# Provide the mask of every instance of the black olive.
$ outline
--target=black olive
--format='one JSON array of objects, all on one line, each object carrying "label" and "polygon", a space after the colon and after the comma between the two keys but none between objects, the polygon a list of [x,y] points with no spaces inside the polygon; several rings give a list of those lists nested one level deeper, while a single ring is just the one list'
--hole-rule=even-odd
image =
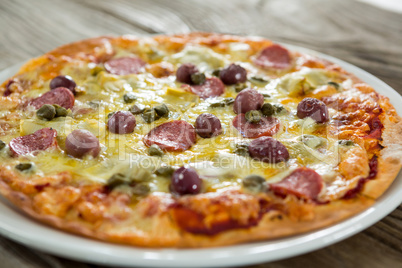
[{"label": "black olive", "polygon": [[247,112],[246,111],[245,118],[246,120],[251,123],[257,123],[261,121],[261,112],[257,110],[252,110]]},{"label": "black olive", "polygon": [[206,78],[205,74],[197,72],[198,73],[191,74],[191,80],[194,85],[201,85],[205,83],[206,79]]},{"label": "black olive", "polygon": [[123,99],[125,103],[131,103],[133,102],[138,98],[134,95],[136,94],[134,94],[130,92],[131,93],[128,93],[124,94]]},{"label": "black olive", "polygon": [[154,109],[157,114],[162,117],[168,117],[169,113],[169,109],[168,108],[165,104],[161,104],[163,105],[156,106]]},{"label": "black olive", "polygon": [[164,152],[163,151],[158,145],[154,144],[149,147],[148,152],[150,156],[159,156],[159,157],[163,156]]},{"label": "black olive", "polygon": [[56,115],[56,110],[54,106],[49,104],[45,104],[40,108],[36,111],[36,113],[37,117],[42,120],[51,121]]},{"label": "black olive", "polygon": [[242,180],[242,184],[244,188],[251,192],[256,193],[265,191],[267,188],[266,180],[262,176],[256,175],[249,175]]}]

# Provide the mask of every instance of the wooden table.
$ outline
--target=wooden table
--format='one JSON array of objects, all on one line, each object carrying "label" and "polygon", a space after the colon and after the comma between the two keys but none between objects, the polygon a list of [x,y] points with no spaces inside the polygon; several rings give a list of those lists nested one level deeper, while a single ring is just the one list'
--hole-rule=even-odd
[{"label": "wooden table", "polygon": [[[71,1],[53,0],[28,1],[24,0],[0,0],[0,70],[39,55],[60,45],[81,39],[107,34],[128,34],[178,33],[198,30],[240,34],[261,35],[272,39],[306,47],[343,59],[364,69],[386,82],[402,94],[402,14],[394,13],[355,1],[339,0],[278,0],[262,1],[246,0],[232,1],[204,0],[200,1],[126,0],[75,0]],[[258,265],[253,267],[402,267],[402,205],[391,214],[370,228],[350,238],[329,247],[304,255],[280,261]],[[47,267],[100,267],[95,265],[85,264],[56,257],[33,250],[0,236],[0,266],[10,268]]]}]

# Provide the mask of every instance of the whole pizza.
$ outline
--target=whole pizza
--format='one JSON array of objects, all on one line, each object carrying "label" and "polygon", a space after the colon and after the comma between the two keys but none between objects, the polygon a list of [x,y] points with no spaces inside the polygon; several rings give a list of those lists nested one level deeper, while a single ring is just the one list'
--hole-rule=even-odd
[{"label": "whole pizza", "polygon": [[392,183],[401,167],[402,123],[389,99],[335,64],[321,58],[292,51],[283,46],[262,38],[203,33],[147,37],[126,36],[94,38],[62,46],[26,63],[16,75],[5,81],[0,87],[0,193],[32,217],[54,227],[101,240],[147,247],[210,247],[293,235],[330,225],[363,211],[372,205]]}]

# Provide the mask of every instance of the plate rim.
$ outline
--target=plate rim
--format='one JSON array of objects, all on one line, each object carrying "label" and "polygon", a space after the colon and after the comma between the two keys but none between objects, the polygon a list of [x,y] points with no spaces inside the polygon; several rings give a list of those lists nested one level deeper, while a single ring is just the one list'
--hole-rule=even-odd
[{"label": "plate rim", "polygon": [[[369,227],[382,219],[402,203],[402,173],[400,172],[394,181],[384,194],[370,207],[362,212],[336,224],[303,234],[278,239],[221,247],[197,249],[178,249],[172,248],[164,249],[142,248],[105,242],[79,236],[59,230],[41,223],[25,215],[0,195],[0,212],[5,213],[14,217],[0,220],[0,234],[10,239],[32,248],[58,256],[70,259],[109,266],[118,265],[124,267],[140,266],[147,267],[216,267],[248,265],[266,262],[270,262],[303,254],[331,245],[347,238]],[[345,61],[323,53],[300,46],[277,42],[293,50],[326,59],[341,66],[345,70],[353,74],[373,87],[377,92],[390,98],[390,101],[401,116],[402,109],[395,104],[402,103],[402,96],[395,90],[380,79],[360,68]],[[17,72],[23,64],[19,63],[0,71],[0,81],[6,79]],[[43,239],[44,235],[40,231],[53,235],[59,238],[55,240],[51,239]],[[60,238],[75,242],[67,245],[58,243]],[[33,228],[36,232],[18,228],[20,225]]]}]

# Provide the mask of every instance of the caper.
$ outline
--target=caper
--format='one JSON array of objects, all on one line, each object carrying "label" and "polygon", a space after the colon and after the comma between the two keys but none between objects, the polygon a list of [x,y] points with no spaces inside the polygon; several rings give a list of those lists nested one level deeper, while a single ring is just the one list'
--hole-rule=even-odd
[{"label": "caper", "polygon": [[49,121],[53,119],[56,115],[56,110],[54,106],[49,104],[44,104],[42,107],[37,110],[36,114],[39,119]]},{"label": "caper", "polygon": [[88,105],[95,109],[98,108],[99,108],[101,101],[97,100],[93,100],[91,101],[90,102],[89,100]]},{"label": "caper", "polygon": [[5,148],[6,144],[4,141],[0,140],[0,151]]},{"label": "caper", "polygon": [[225,107],[225,103],[222,101],[218,101],[220,102],[215,102],[210,104],[210,107],[213,108]]},{"label": "caper", "polygon": [[107,116],[108,118],[108,119],[117,112],[111,112],[110,113],[109,112]]},{"label": "caper", "polygon": [[118,186],[123,185],[127,185],[130,183],[130,179],[126,176],[125,175],[120,173],[116,173],[109,178],[107,182],[107,186],[112,189],[113,189]]},{"label": "caper", "polygon": [[245,189],[251,192],[256,193],[265,191],[267,189],[266,180],[262,176],[256,175],[250,175],[242,179],[242,184]]},{"label": "caper", "polygon": [[146,109],[145,109],[142,114],[142,117],[146,123],[150,123],[160,118],[159,117],[159,116],[154,109],[148,109],[150,108]]},{"label": "caper", "polygon": [[169,109],[165,104],[161,104],[163,105],[156,106],[154,109],[157,114],[162,117],[168,117],[169,113]]},{"label": "caper", "polygon": [[271,95],[267,93],[262,93],[263,97],[266,98],[271,98]]},{"label": "caper", "polygon": [[34,166],[34,164],[29,162],[25,163],[20,163],[15,166],[16,169],[22,172],[28,171],[32,169]]},{"label": "caper", "polygon": [[171,177],[173,173],[176,170],[173,167],[169,166],[163,166],[159,167],[159,168],[155,170],[155,174],[159,176],[167,177]]},{"label": "caper", "polygon": [[235,145],[235,148],[234,153],[241,156],[249,156],[248,144],[244,143],[239,143]]},{"label": "caper", "polygon": [[264,103],[261,109],[262,114],[265,116],[271,116],[275,113],[275,109],[274,109],[273,105],[272,105],[269,103]]},{"label": "caper", "polygon": [[354,145],[354,142],[350,140],[339,140],[338,143],[340,145],[346,146],[350,146]]},{"label": "caper", "polygon": [[221,70],[219,69],[215,69],[212,73],[213,76],[217,77],[221,76],[220,75]]},{"label": "caper", "polygon": [[340,86],[338,83],[331,81],[327,83],[329,84],[327,85],[330,85],[334,87],[338,90],[339,90]]},{"label": "caper", "polygon": [[270,81],[262,77],[254,76],[252,77],[251,78],[250,76],[249,81],[254,84],[263,86],[264,85],[268,83]]},{"label": "caper", "polygon": [[205,74],[197,72],[198,73],[191,74],[191,80],[193,84],[198,85],[204,84],[206,80],[206,78]]},{"label": "caper", "polygon": [[125,103],[131,103],[133,102],[138,98],[134,95],[136,94],[134,94],[130,92],[131,93],[128,93],[124,94],[123,99]]},{"label": "caper", "polygon": [[141,104],[137,104],[133,105],[133,106],[129,108],[129,111],[133,114],[138,114],[142,113],[145,109],[145,106]]},{"label": "caper", "polygon": [[135,195],[143,196],[147,195],[150,191],[150,187],[148,185],[144,184],[136,184],[132,189],[132,193]]},{"label": "caper", "polygon": [[286,110],[282,104],[273,104],[274,110],[276,115],[280,114],[285,112]]},{"label": "caper", "polygon": [[91,75],[94,76],[95,76],[99,73],[104,70],[103,68],[99,66],[96,66],[90,70]]},{"label": "caper", "polygon": [[150,146],[148,150],[149,155],[154,156],[159,156],[159,157],[163,156],[164,152],[163,151],[158,145],[154,144]]},{"label": "caper", "polygon": [[239,92],[245,89],[246,87],[247,89],[247,85],[243,83],[238,84],[234,85],[234,88],[236,92]]},{"label": "caper", "polygon": [[230,105],[234,103],[235,99],[230,97],[229,98],[225,98],[224,101],[224,102],[226,105]]},{"label": "caper", "polygon": [[246,112],[245,117],[246,120],[251,123],[256,123],[260,122],[261,118],[261,112],[256,110],[253,110]]},{"label": "caper", "polygon": [[67,109],[56,104],[52,105],[55,107],[56,113],[55,117],[66,117],[68,115],[68,111]]}]

